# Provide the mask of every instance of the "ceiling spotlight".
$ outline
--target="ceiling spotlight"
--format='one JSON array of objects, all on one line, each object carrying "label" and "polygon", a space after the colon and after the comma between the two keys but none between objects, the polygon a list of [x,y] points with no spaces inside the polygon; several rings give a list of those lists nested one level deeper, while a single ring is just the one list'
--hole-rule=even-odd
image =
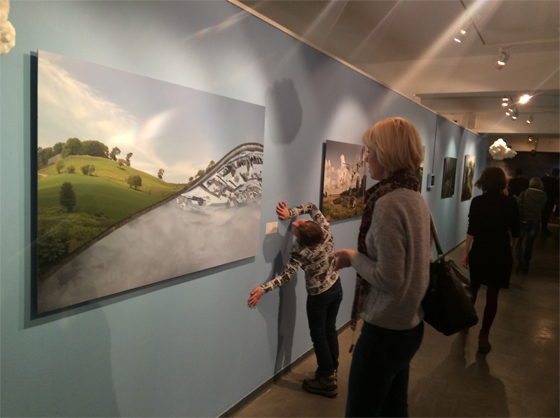
[{"label": "ceiling spotlight", "polygon": [[503,102],[508,102],[509,100],[510,99],[506,96],[503,96],[502,101]]},{"label": "ceiling spotlight", "polygon": [[531,114],[530,116],[526,121],[527,124],[531,124],[533,120],[533,116]]},{"label": "ceiling spotlight", "polygon": [[466,35],[467,32],[464,30],[460,30],[458,35],[455,38],[454,36],[454,41],[458,43],[460,43],[462,42],[462,38]]},{"label": "ceiling spotlight", "polygon": [[500,48],[500,54],[497,63],[497,69],[501,69],[506,63],[509,59],[510,55],[509,54],[504,48]]},{"label": "ceiling spotlight", "polygon": [[512,113],[508,110],[504,113],[508,116],[512,115],[510,114]]},{"label": "ceiling spotlight", "polygon": [[526,104],[531,98],[531,96],[527,94],[524,95],[520,98],[519,103],[524,104]]},{"label": "ceiling spotlight", "polygon": [[528,142],[532,142],[533,140],[533,139],[530,135],[528,138]]}]

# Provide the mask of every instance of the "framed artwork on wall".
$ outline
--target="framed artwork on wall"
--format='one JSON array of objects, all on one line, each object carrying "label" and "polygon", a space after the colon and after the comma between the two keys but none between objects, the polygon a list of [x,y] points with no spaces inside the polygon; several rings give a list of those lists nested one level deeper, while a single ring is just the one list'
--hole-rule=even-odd
[{"label": "framed artwork on wall", "polygon": [[425,146],[423,146],[422,149],[422,161],[419,167],[416,171],[416,175],[418,179],[419,183],[418,190],[420,192],[422,191],[423,175],[424,164],[425,150]]},{"label": "framed artwork on wall", "polygon": [[454,195],[455,189],[457,158],[447,157],[444,160],[443,174],[442,179],[442,199],[451,197]]},{"label": "framed artwork on wall", "polygon": [[463,201],[471,199],[473,194],[473,184],[475,164],[475,156],[469,155],[465,155],[465,162],[463,174],[462,186],[461,197],[461,201]]},{"label": "framed artwork on wall", "polygon": [[366,182],[366,148],[362,145],[351,144],[327,140],[325,148],[325,156],[323,178],[322,211],[329,222],[344,219],[361,216],[363,211]]},{"label": "framed artwork on wall", "polygon": [[254,256],[258,253],[263,163],[264,107],[73,59],[40,50],[38,57],[37,110],[37,272],[34,286],[37,316],[197,271]]}]

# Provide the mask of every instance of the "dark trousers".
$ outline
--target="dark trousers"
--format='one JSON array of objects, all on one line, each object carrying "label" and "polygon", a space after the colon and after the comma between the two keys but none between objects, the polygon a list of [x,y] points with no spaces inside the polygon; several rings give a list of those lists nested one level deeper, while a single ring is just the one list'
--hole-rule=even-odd
[{"label": "dark trousers", "polygon": [[365,322],[354,350],[349,379],[348,396],[346,410],[346,417],[408,417],[407,397],[410,362],[420,346],[423,337],[424,327],[423,322],[409,330],[391,330],[375,326]]},{"label": "dark trousers", "polygon": [[[532,253],[535,239],[538,233],[540,225],[540,220],[530,220],[521,222],[520,232],[516,247],[516,256],[518,261],[524,263],[528,267],[532,257]],[[523,241],[526,235],[525,249],[523,249]]]},{"label": "dark trousers", "polygon": [[331,376],[338,367],[339,348],[338,343],[338,336],[336,326],[336,319],[342,299],[342,287],[339,278],[327,291],[317,295],[308,295],[306,308],[310,333],[318,365],[318,374],[324,377]]}]

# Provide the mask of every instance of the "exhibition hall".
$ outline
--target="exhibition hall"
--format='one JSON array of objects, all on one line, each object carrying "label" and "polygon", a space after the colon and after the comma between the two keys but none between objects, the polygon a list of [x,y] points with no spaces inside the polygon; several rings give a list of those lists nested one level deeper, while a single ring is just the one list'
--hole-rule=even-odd
[{"label": "exhibition hall", "polygon": [[[387,384],[404,378],[404,399],[396,410],[383,398],[376,416],[462,417],[493,416],[554,417],[559,415],[559,288],[558,173],[560,151],[558,3],[547,1],[253,1],[231,0],[199,1],[30,1],[0,0],[0,346],[1,417],[234,417],[363,416],[352,408],[382,395],[365,393],[358,378],[368,333],[420,332],[415,349]],[[443,329],[433,320],[427,298],[435,288],[436,265],[444,264],[453,290],[467,302],[445,303],[469,310],[470,317],[453,329]],[[501,270],[489,270],[504,242],[507,275],[496,285]],[[313,317],[319,298],[334,298],[327,319]],[[361,378],[374,382],[392,360],[373,353],[381,368]],[[535,194],[543,203],[530,219],[525,201]],[[534,22],[519,24],[533,8],[539,9]],[[499,241],[488,232],[504,224]],[[325,363],[324,338],[333,354]],[[397,353],[400,346],[388,346],[387,353]]]}]

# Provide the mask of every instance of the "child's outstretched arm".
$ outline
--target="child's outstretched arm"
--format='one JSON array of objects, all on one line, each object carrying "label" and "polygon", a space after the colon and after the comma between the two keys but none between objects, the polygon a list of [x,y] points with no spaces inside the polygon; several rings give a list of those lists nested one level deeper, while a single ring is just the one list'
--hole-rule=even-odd
[{"label": "child's outstretched arm", "polygon": [[303,263],[292,256],[291,258],[280,275],[263,285],[257,287],[252,291],[248,300],[248,305],[251,307],[256,306],[259,302],[263,294],[268,292],[289,282],[296,273]]}]

